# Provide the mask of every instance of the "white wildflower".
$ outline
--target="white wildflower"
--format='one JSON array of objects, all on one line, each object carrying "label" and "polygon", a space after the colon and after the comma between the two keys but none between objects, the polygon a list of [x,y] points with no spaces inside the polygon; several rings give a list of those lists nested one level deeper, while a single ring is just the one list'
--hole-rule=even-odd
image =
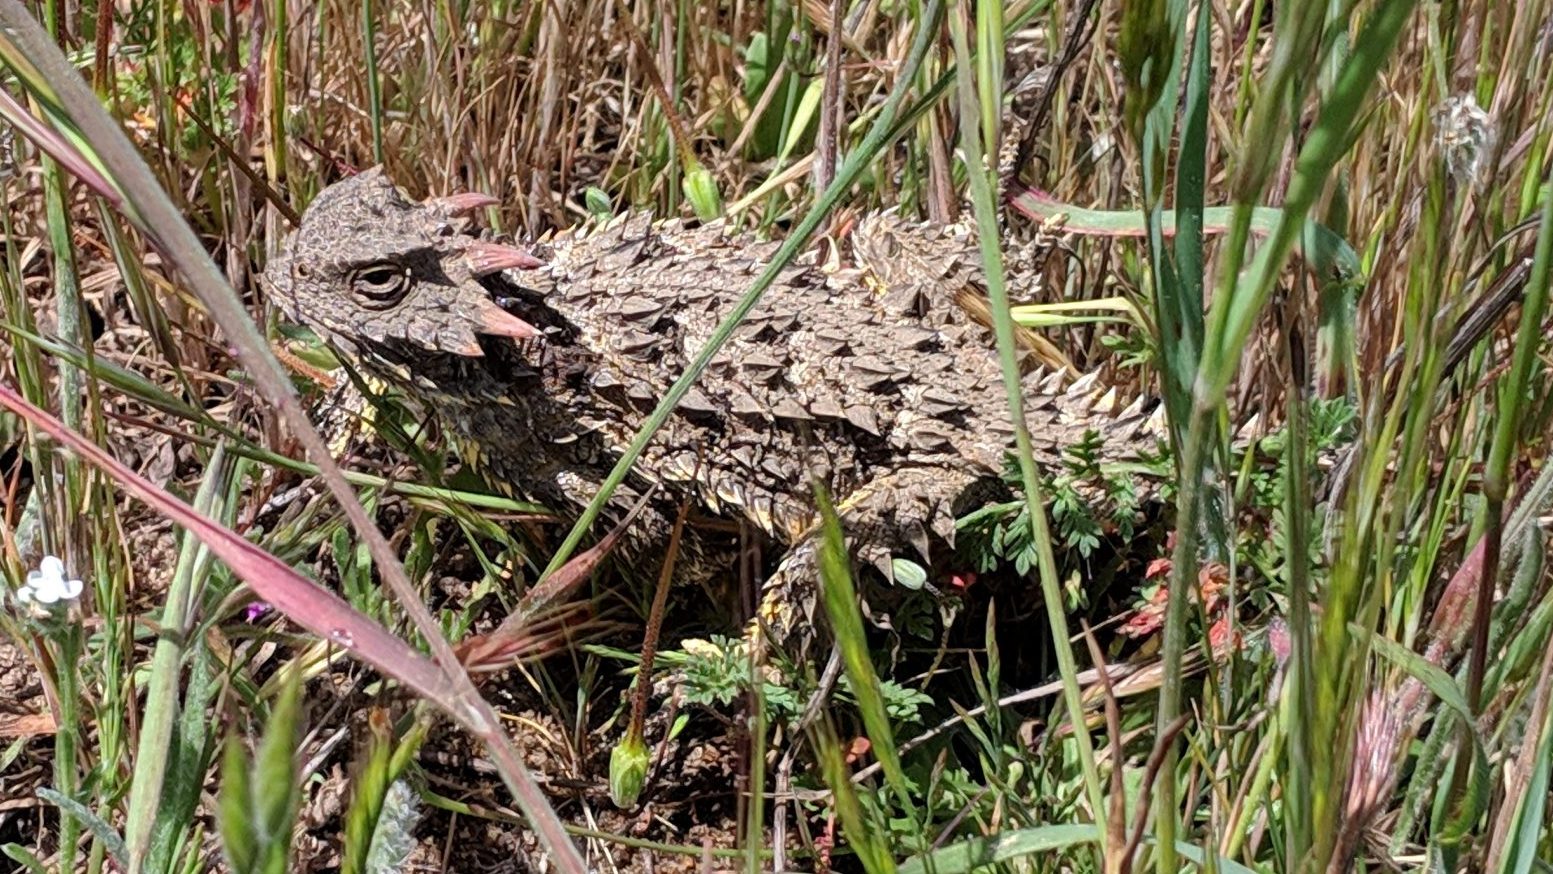
[{"label": "white wildflower", "polygon": [[29,572],[26,583],[17,592],[17,600],[22,603],[36,603],[42,605],[52,605],[61,601],[73,601],[81,595],[84,587],[80,579],[66,579],[64,561],[54,556],[50,555],[43,558],[40,569]]}]

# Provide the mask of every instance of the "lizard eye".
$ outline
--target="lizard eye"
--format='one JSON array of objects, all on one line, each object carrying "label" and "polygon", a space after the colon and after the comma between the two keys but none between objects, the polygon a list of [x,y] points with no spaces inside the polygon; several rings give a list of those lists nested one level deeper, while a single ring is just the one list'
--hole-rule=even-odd
[{"label": "lizard eye", "polygon": [[406,267],[390,263],[380,263],[360,269],[352,277],[352,288],[357,297],[370,308],[385,309],[396,305],[405,297],[411,286],[410,270]]}]

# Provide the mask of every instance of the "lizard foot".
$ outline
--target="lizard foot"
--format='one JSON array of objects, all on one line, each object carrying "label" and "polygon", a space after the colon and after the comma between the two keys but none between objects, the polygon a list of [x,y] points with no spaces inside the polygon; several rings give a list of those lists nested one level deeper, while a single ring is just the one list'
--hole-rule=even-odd
[{"label": "lizard foot", "polygon": [[[886,473],[838,501],[837,512],[851,552],[861,563],[874,566],[887,580],[894,581],[897,558],[905,557],[931,568],[935,543],[953,549],[956,518],[986,500],[992,491],[1008,492],[994,476],[945,466],[916,466]],[[752,647],[762,643],[799,651],[807,649],[818,601],[820,531],[818,521],[793,544],[764,586],[757,613],[745,636]]]}]

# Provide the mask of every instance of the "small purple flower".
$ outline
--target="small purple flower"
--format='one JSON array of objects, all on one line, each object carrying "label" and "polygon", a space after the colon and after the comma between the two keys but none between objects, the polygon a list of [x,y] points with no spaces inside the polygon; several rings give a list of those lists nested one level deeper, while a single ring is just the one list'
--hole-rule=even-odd
[{"label": "small purple flower", "polygon": [[245,622],[251,623],[255,622],[273,610],[272,605],[265,601],[255,601],[248,604],[244,609],[243,614]]}]

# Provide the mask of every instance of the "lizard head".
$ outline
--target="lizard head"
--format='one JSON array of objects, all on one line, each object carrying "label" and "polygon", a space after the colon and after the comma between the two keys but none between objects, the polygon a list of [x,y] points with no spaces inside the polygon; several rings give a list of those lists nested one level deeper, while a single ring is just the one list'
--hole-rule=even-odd
[{"label": "lizard head", "polygon": [[463,194],[417,203],[407,199],[377,167],[326,188],[317,196],[280,252],[269,263],[264,277],[273,297],[287,313],[332,340],[356,349],[374,344],[403,343],[429,351],[471,357],[482,356],[481,335],[527,339],[539,335],[536,327],[502,309],[479,280],[505,269],[531,269],[542,263],[521,249],[475,238],[464,232],[464,214],[495,202],[485,195]]}]

